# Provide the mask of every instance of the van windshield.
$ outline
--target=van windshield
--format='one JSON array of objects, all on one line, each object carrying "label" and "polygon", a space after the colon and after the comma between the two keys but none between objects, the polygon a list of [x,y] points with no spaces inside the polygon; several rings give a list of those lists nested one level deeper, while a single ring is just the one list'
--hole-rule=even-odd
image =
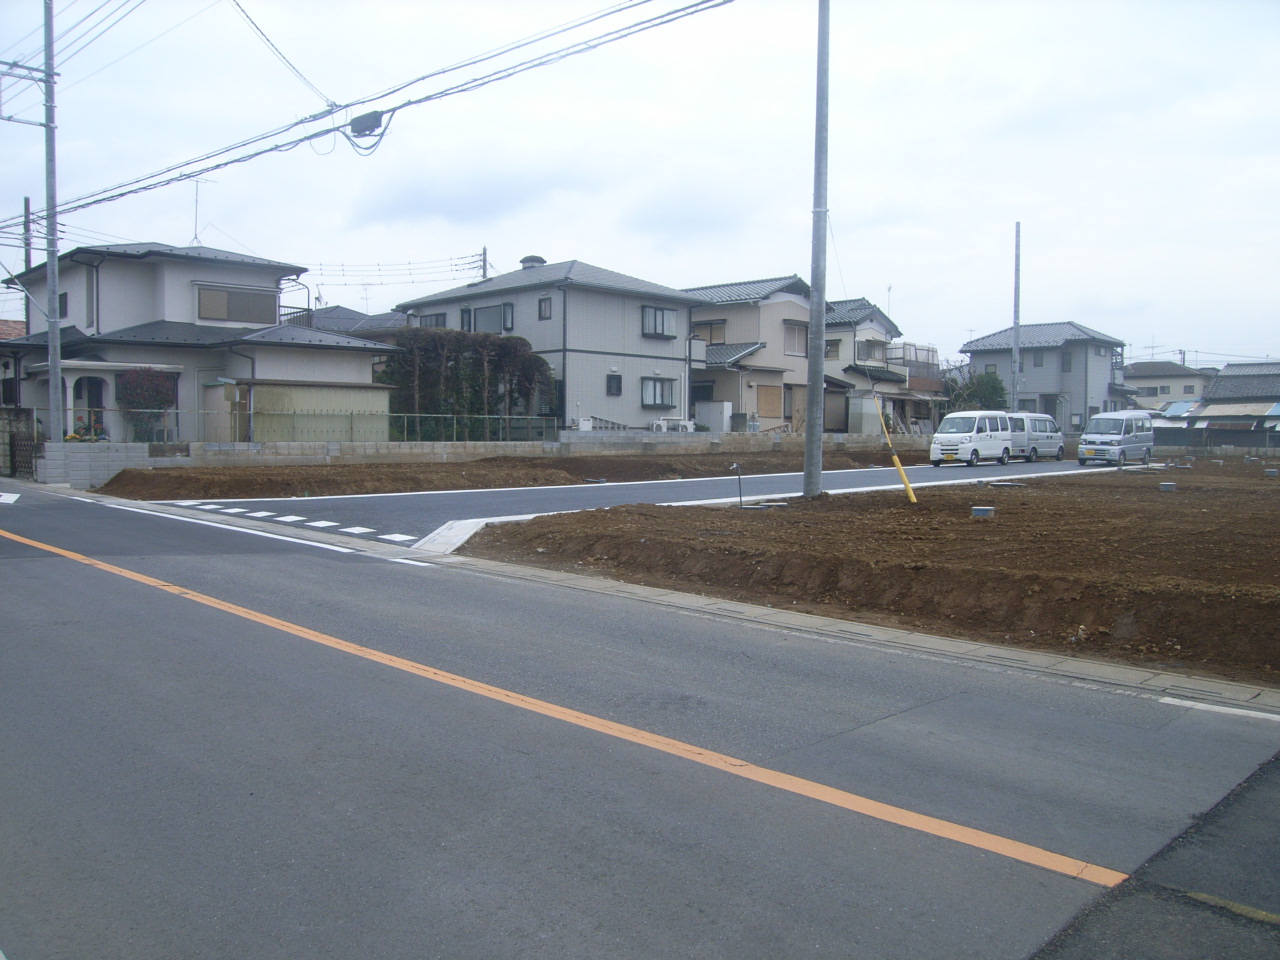
[{"label": "van windshield", "polygon": [[1089,420],[1084,432],[1090,434],[1119,435],[1123,433],[1124,422],[1122,418],[1094,417]]},{"label": "van windshield", "polygon": [[936,432],[940,434],[960,434],[973,432],[975,427],[976,418],[972,417],[947,417],[942,420]]}]

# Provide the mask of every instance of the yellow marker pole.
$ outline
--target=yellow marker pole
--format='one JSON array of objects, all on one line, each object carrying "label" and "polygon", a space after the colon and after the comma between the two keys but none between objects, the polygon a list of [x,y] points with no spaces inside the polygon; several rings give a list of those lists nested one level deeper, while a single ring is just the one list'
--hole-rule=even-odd
[{"label": "yellow marker pole", "polygon": [[893,447],[889,432],[884,418],[883,407],[879,395],[875,397],[879,417],[884,435],[890,451],[892,460],[899,474],[910,502],[914,504],[918,502],[915,496],[905,472]]}]

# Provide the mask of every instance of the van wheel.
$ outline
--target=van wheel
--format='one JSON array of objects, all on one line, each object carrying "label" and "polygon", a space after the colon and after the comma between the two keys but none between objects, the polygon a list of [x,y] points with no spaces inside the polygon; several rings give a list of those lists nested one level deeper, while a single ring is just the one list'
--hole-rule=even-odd
[{"label": "van wheel", "polygon": [[980,460],[979,451],[975,448],[971,453],[967,462],[969,466],[974,467],[978,466]]},{"label": "van wheel", "polygon": [[1148,448],[1148,450],[1144,450],[1142,462],[1144,466],[1149,465],[1151,458],[1151,452]]},{"label": "van wheel", "polygon": [[1082,459],[1078,458],[1078,463],[1081,467],[1086,466],[1088,461],[1086,459]]},{"label": "van wheel", "polygon": [[1036,448],[1032,447],[1029,452],[1026,459],[1026,463],[1036,463],[1038,456],[1038,452]]},{"label": "van wheel", "polygon": [[1065,447],[1060,446],[1056,453],[1056,460],[1060,461],[1064,460],[1065,456]]},{"label": "van wheel", "polygon": [[941,460],[932,460],[931,462],[932,466],[936,468],[941,466],[942,462]]},{"label": "van wheel", "polygon": [[1009,451],[1007,448],[1002,450],[1001,454],[997,459],[997,463],[1002,466],[1007,464],[1009,461]]},{"label": "van wheel", "polygon": [[1122,450],[1118,452],[1117,461],[1117,468],[1120,469],[1124,468],[1126,464],[1126,453]]}]

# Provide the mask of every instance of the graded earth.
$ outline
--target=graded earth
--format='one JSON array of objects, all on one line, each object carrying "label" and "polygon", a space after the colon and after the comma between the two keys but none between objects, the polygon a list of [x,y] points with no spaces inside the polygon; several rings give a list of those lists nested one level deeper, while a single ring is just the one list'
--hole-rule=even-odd
[{"label": "graded earth", "polygon": [[[471,539],[461,552],[497,560],[546,567],[949,636],[1073,654],[1207,676],[1277,685],[1280,677],[1280,480],[1264,475],[1269,464],[1238,459],[1120,471],[1101,467],[1009,485],[918,487],[913,505],[902,490],[794,499],[773,508],[629,506],[553,516],[488,528]],[[802,471],[801,454],[506,458],[454,463],[124,471],[99,492],[135,499],[217,499],[504,487],[730,475],[733,462],[746,474]],[[826,452],[824,469],[888,465],[888,458]],[[958,479],[965,466],[933,470],[926,479]],[[974,519],[972,507],[994,506],[990,519]]]}]

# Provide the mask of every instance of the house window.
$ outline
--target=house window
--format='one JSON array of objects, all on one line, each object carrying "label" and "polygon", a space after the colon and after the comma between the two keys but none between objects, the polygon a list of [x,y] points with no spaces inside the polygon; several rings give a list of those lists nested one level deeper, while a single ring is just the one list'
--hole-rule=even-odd
[{"label": "house window", "polygon": [[1044,366],[1044,354],[1042,350],[1033,351],[1033,367],[1039,368]]},{"label": "house window", "polygon": [[606,396],[622,396],[622,376],[619,374],[606,374]]},{"label": "house window", "polygon": [[824,359],[831,360],[835,360],[840,358],[840,348],[841,342],[839,339],[825,340],[824,353]]},{"label": "house window", "polygon": [[514,305],[510,303],[505,303],[474,309],[474,332],[498,334],[511,331],[514,326]]},{"label": "house window", "polygon": [[1157,387],[1139,387],[1137,396],[1148,397],[1152,397],[1157,396]]},{"label": "house window", "polygon": [[674,339],[676,335],[676,309],[645,306],[642,309],[642,334],[647,337],[657,337]]},{"label": "house window", "polygon": [[807,335],[808,331],[807,326],[793,321],[784,321],[783,329],[784,333],[784,354],[791,356],[798,356],[803,357],[808,355]]},{"label": "house window", "polygon": [[1072,355],[1070,351],[1064,350],[1061,355],[1061,371],[1065,373],[1072,371]]},{"label": "house window", "polygon": [[[858,362],[873,361],[884,362],[886,355],[885,342],[880,340],[866,340],[857,342],[857,358]],[[994,366],[989,366],[989,372],[995,372]]]},{"label": "house window", "polygon": [[725,344],[725,334],[726,320],[716,320],[714,321],[699,322],[693,324],[693,336],[710,344]]},{"label": "house window", "polygon": [[674,397],[674,380],[664,378],[646,377],[641,379],[641,393],[642,407],[647,408],[670,409],[675,408]]},{"label": "house window", "polygon": [[468,307],[462,307],[460,313],[460,327],[463,331],[470,332],[473,330],[472,319],[472,309]]},{"label": "house window", "polygon": [[203,319],[247,323],[273,324],[277,321],[278,301],[276,292],[267,292],[209,287],[198,287],[198,318]]},{"label": "house window", "polygon": [[538,320],[549,320],[552,316],[552,297],[541,297],[538,302]]},{"label": "house window", "polygon": [[59,319],[66,319],[68,316],[68,292],[60,292],[58,295],[58,305]]},{"label": "house window", "polygon": [[446,313],[434,313],[432,314],[423,315],[418,318],[418,326],[425,328],[444,328],[446,325]]},{"label": "house window", "polygon": [[1170,394],[1171,390],[1170,385],[1160,385],[1159,388],[1159,395],[1166,395]]},{"label": "house window", "polygon": [[985,374],[997,374],[997,364],[985,364]]},{"label": "house window", "polygon": [[1106,357],[1108,354],[1107,349],[1103,346],[1099,345],[1095,347],[1095,352],[1097,356],[1102,357]]},{"label": "house window", "polygon": [[1182,391],[1184,395],[1194,395],[1196,391],[1195,385],[1184,385]]}]

